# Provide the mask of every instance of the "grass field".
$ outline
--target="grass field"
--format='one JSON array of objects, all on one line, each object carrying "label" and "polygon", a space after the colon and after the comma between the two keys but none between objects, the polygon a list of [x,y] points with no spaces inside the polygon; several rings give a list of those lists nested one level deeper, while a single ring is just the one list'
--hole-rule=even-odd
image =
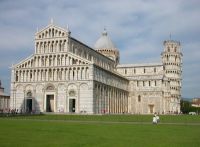
[{"label": "grass field", "polygon": [[9,146],[26,146],[24,147],[32,146],[36,147],[39,146],[43,147],[48,146],[71,147],[75,146],[80,147],[88,146],[95,147],[130,147],[134,146],[136,147],[140,146],[147,147],[145,146],[176,147],[187,147],[200,146],[200,116],[188,116],[184,115],[178,116],[160,116],[162,124],[154,125],[151,124],[152,116],[148,115],[104,115],[100,116],[96,115],[43,115],[41,116],[27,116],[0,118],[0,147]]}]

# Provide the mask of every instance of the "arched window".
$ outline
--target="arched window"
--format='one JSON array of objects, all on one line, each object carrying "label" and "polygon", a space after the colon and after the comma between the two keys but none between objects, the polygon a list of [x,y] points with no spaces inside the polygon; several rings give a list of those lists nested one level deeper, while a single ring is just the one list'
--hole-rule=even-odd
[{"label": "arched window", "polygon": [[59,51],[61,51],[61,42],[59,42]]},{"label": "arched window", "polygon": [[18,75],[16,73],[16,76],[15,81],[18,82]]},{"label": "arched window", "polygon": [[73,81],[75,77],[75,73],[73,69]]},{"label": "arched window", "polygon": [[30,79],[32,79],[32,73],[30,73]]},{"label": "arched window", "polygon": [[138,102],[141,102],[141,96],[139,94],[138,98]]},{"label": "arched window", "polygon": [[62,71],[60,71],[59,70],[58,75],[59,80],[62,80]]},{"label": "arched window", "polygon": [[54,29],[52,29],[52,37],[54,37]]}]

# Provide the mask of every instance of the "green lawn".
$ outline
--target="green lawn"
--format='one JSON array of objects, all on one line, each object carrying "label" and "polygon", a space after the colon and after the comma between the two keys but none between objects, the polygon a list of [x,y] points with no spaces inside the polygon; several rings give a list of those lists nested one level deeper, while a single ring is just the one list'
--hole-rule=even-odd
[{"label": "green lawn", "polygon": [[[13,147],[18,146],[26,146],[24,147],[32,146],[36,147],[40,146],[42,147],[49,146],[71,147],[75,146],[80,147],[88,146],[95,147],[101,146],[108,147],[130,147],[134,146],[136,147],[141,146],[145,147],[147,146],[176,147],[178,146],[183,147],[183,146],[187,147],[200,146],[200,125],[193,125],[189,123],[200,123],[199,116],[162,116],[160,117],[163,124],[156,125],[152,125],[151,123],[152,116],[142,116],[138,115],[134,116],[128,115],[112,115],[110,116],[106,115],[100,116],[94,115],[90,116],[76,115],[45,115],[41,116],[13,117],[0,119],[0,147],[9,146]],[[186,124],[165,124],[165,122],[178,123],[188,123]],[[131,124],[132,121],[136,121],[140,123],[137,124]],[[129,123],[114,123],[117,122],[122,122],[131,122]],[[72,120],[77,122],[71,122],[67,120]],[[139,122],[150,122],[144,124]],[[104,122],[111,122],[109,123],[102,123]],[[99,122],[92,122],[97,121]]]},{"label": "green lawn", "polygon": [[[117,122],[149,122],[149,124],[152,120],[153,115],[30,115],[28,116],[24,116],[10,117],[8,118],[23,119],[33,119],[52,120],[71,120],[88,121],[104,121],[108,122],[112,121]],[[200,123],[200,116],[198,115],[160,115],[160,118],[161,122],[166,123]]]}]

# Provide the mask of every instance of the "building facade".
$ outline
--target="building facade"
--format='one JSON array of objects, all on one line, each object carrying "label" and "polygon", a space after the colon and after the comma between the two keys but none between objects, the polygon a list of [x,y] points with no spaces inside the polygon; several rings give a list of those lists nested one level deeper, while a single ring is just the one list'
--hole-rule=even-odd
[{"label": "building facade", "polygon": [[11,108],[9,107],[10,105],[10,96],[9,96],[4,93],[4,89],[1,84],[1,79],[0,82],[0,108],[1,112],[6,109]]},{"label": "building facade", "polygon": [[193,98],[192,101],[192,106],[195,107],[200,107],[200,98]]},{"label": "building facade", "polygon": [[72,37],[70,31],[57,26],[51,22],[49,25],[35,34],[35,52],[29,57],[12,66],[11,85],[11,108],[20,109],[26,112],[34,111],[37,112],[76,113],[105,114],[104,113],[114,114],[125,113],[139,114],[162,113],[180,112],[181,84],[181,74],[182,54],[180,48],[180,43],[175,41],[170,40],[164,42],[164,50],[161,55],[162,59],[162,63],[152,64],[119,64],[120,55],[119,51],[112,42],[105,30],[92,48]]}]

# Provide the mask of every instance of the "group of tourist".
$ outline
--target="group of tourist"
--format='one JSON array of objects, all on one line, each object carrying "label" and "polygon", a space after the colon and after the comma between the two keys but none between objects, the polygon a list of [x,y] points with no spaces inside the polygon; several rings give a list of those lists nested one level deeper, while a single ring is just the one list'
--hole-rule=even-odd
[{"label": "group of tourist", "polygon": [[28,110],[24,111],[23,109],[14,109],[6,108],[4,109],[0,109],[0,116],[6,116],[4,115],[8,116],[13,115],[11,116],[16,115],[32,114],[35,114],[35,111],[34,110],[30,111]]},{"label": "group of tourist", "polygon": [[152,123],[154,124],[158,124],[160,121],[159,115],[154,114],[156,115],[153,116],[153,119]]},{"label": "group of tourist", "polygon": [[6,108],[4,109],[0,109],[0,114],[17,114],[22,113],[22,110],[14,109]]}]

